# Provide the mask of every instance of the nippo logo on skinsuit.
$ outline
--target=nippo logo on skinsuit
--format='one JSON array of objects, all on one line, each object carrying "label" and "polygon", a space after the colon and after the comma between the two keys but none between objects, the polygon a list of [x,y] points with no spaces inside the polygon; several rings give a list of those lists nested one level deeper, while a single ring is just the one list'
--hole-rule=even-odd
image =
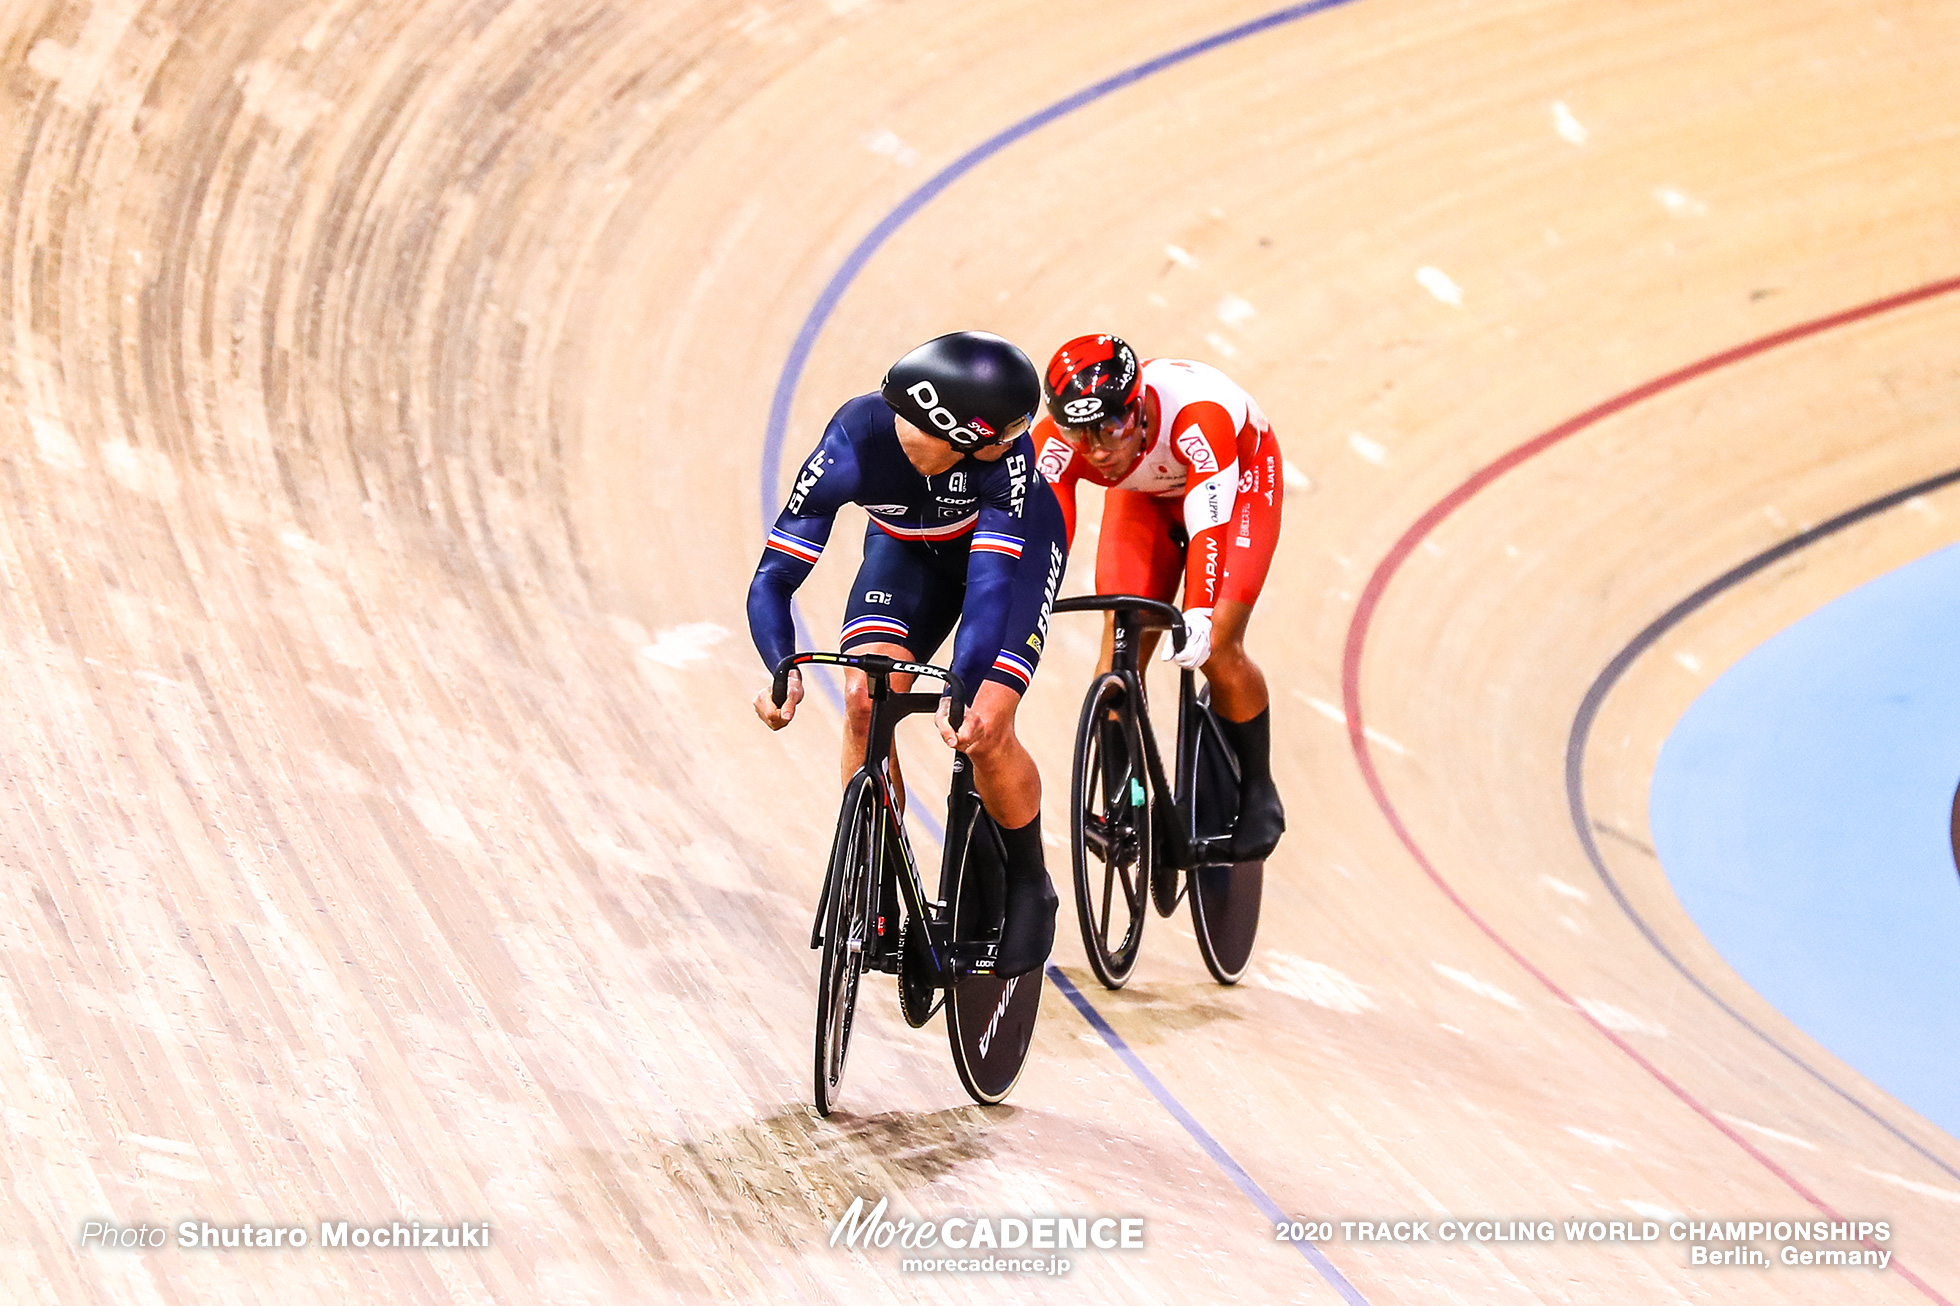
[{"label": "nippo logo on skinsuit", "polygon": [[1063,414],[1072,421],[1086,423],[1099,417],[1104,408],[1104,401],[1099,397],[1090,395],[1073,399],[1063,405]]},{"label": "nippo logo on skinsuit", "polygon": [[1198,428],[1191,427],[1178,434],[1175,440],[1176,447],[1186,458],[1193,469],[1201,473],[1212,473],[1218,471],[1218,464],[1209,443]]}]

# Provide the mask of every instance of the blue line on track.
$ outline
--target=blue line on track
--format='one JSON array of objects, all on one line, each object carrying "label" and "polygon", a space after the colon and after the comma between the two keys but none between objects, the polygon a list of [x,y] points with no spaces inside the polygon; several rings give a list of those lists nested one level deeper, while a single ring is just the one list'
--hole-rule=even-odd
[{"label": "blue line on track", "polygon": [[[1351,3],[1356,0],[1313,0],[1285,7],[1198,40],[1117,73],[1023,118],[960,156],[900,202],[855,247],[827,283],[800,328],[778,380],[770,408],[759,477],[760,513],[766,527],[773,519],[783,449],[794,395],[817,339],[844,294],[872,257],[903,224],[959,179],[1018,140],[1102,98],[1204,54],[1288,24]],[[1050,965],[1048,975],[1146,1087],[1254,1203],[1275,1222],[1290,1218],[1191,1116],[1058,969]],[[1350,1306],[1367,1306],[1366,1300],[1312,1242],[1294,1244]],[[842,692],[832,676],[817,678],[834,707],[843,708]],[[916,813],[936,840],[943,841],[943,826],[923,809]],[[799,610],[791,604],[799,646],[812,647]]]},{"label": "blue line on track", "polygon": [[1010,145],[1069,114],[1144,79],[1219,48],[1284,25],[1350,3],[1355,0],[1314,0],[1292,5],[1212,35],[1119,72],[1018,121],[954,160],[905,198],[858,243],[826,285],[801,326],[783,368],[772,399],[764,443],[760,482],[760,513],[765,524],[773,522],[782,450],[794,395],[817,338],[845,292],[874,255],[902,225],[955,182]]},{"label": "blue line on track", "polygon": [[[1163,1084],[1059,968],[1050,963],[1046,970],[1047,977],[1068,999],[1153,1096],[1267,1218],[1278,1224],[1291,1222],[1293,1218],[1266,1193]],[[1367,1306],[1367,1302],[1313,1242],[1299,1239],[1293,1244],[1350,1306]]]}]

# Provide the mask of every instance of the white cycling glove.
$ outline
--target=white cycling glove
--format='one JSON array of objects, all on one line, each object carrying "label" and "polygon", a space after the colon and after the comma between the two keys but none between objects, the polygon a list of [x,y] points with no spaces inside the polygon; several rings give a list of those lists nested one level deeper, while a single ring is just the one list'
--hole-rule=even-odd
[{"label": "white cycling glove", "polygon": [[1186,640],[1182,653],[1176,650],[1173,641],[1167,638],[1163,649],[1162,658],[1186,669],[1197,670],[1209,659],[1211,651],[1211,608],[1195,608],[1184,611],[1183,618],[1186,629]]}]

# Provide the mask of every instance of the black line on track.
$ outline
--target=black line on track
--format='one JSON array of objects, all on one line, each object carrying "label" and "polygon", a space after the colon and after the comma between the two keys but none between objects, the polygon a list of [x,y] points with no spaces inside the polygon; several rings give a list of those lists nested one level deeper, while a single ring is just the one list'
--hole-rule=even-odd
[{"label": "black line on track", "polygon": [[1629,899],[1600,853],[1585,797],[1583,765],[1591,731],[1605,700],[1634,663],[1673,628],[1726,592],[1782,560],[1920,496],[1960,483],[1960,468],[1952,469],[1868,501],[1759,553],[1694,591],[1644,628],[1608,662],[1590,686],[1572,722],[1566,751],[1565,782],[1572,824],[1590,862],[1624,913],[1661,956],[1706,998],[1797,1067],[1953,1179],[1960,1180],[1960,1171],[1793,1051],[1730,1004],[1676,955]]}]

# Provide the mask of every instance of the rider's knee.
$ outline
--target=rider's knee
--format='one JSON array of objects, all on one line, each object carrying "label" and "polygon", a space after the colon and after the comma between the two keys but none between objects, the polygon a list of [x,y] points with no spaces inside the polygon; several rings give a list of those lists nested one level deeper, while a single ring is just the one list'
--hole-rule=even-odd
[{"label": "rider's knee", "polygon": [[845,702],[847,723],[853,732],[860,733],[868,729],[872,713],[872,702],[868,685],[862,678],[852,677],[846,689]]},{"label": "rider's knee", "polygon": [[1220,675],[1235,677],[1248,673],[1253,669],[1253,665],[1245,650],[1242,640],[1233,640],[1214,644],[1204,668],[1209,675]]}]

